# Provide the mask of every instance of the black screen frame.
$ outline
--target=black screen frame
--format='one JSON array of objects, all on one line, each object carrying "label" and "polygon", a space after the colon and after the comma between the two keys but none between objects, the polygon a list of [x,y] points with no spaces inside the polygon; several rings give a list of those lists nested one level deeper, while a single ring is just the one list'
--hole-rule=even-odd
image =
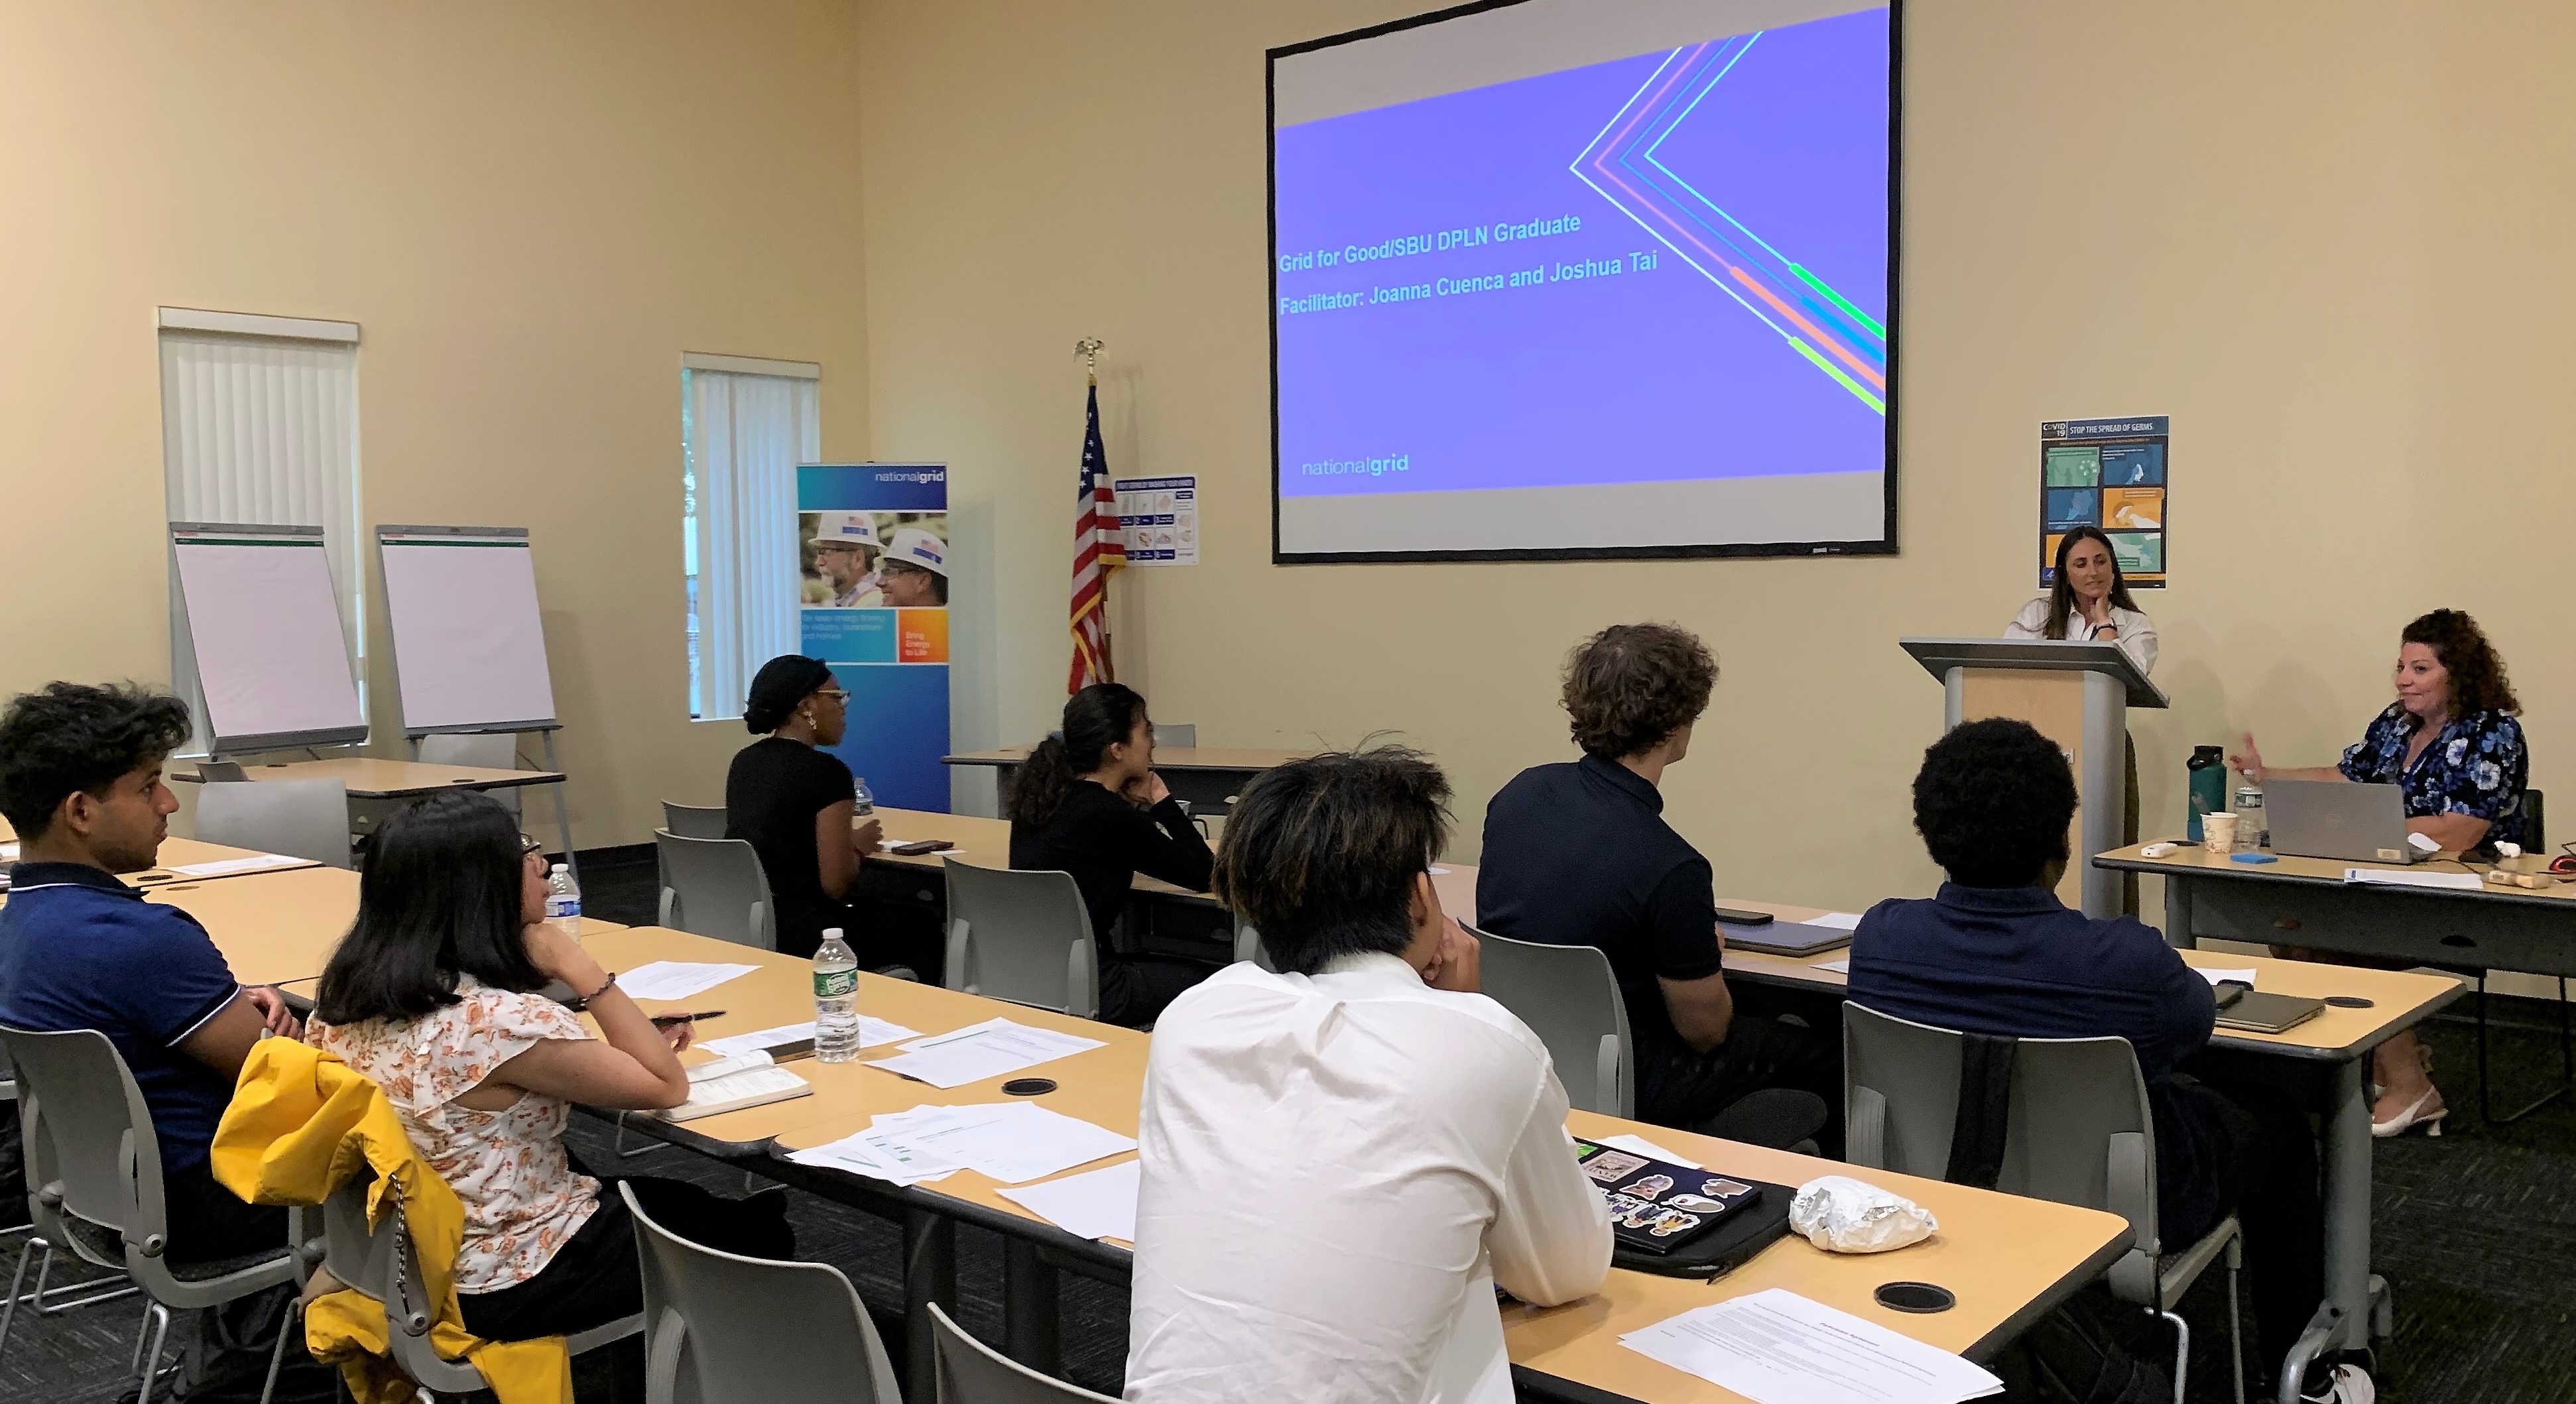
[{"label": "black screen frame", "polygon": [[1283,550],[1279,396],[1279,346],[1276,157],[1276,67],[1285,58],[1526,3],[1532,0],[1472,0],[1463,4],[1265,51],[1265,198],[1270,439],[1271,559],[1275,565],[1540,561],[1754,557],[1891,556],[1899,554],[1899,398],[1902,333],[1903,38],[1906,0],[1885,0],[1889,15],[1888,251],[1886,328],[1888,383],[1884,398],[1883,536],[1875,540],[1685,544],[1681,545],[1302,552]]}]

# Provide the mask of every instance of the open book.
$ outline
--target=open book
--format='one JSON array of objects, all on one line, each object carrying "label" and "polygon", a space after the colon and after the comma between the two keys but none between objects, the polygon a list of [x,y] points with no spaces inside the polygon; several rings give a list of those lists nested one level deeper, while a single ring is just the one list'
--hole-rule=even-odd
[{"label": "open book", "polygon": [[765,1053],[754,1052],[690,1066],[688,1070],[692,1089],[686,1102],[659,1114],[669,1121],[680,1122],[810,1095],[813,1089],[800,1075],[774,1065]]}]

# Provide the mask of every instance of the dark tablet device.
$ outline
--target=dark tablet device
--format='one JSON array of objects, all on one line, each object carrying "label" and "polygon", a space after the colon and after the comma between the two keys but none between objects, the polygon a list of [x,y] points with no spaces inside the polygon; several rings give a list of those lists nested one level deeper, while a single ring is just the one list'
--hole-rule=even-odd
[{"label": "dark tablet device", "polygon": [[1714,910],[1720,924],[1750,927],[1764,926],[1773,923],[1776,919],[1774,914],[1719,907]]},{"label": "dark tablet device", "polygon": [[950,841],[938,839],[922,839],[895,845],[887,851],[897,855],[910,856],[918,856],[953,848],[954,844]]},{"label": "dark tablet device", "polygon": [[1809,956],[1847,946],[1852,942],[1854,933],[1846,929],[1796,922],[1774,922],[1768,925],[1748,928],[1721,921],[1720,926],[1729,949],[1788,956]]},{"label": "dark tablet device", "polygon": [[2323,1012],[2325,1005],[2320,999],[2260,993],[2231,980],[2215,987],[2218,1008],[2217,1027],[2246,1031],[2278,1034],[2304,1023]]},{"label": "dark tablet device", "polygon": [[1578,1163],[1603,1194],[1610,1208],[1614,1239],[1619,1246],[1657,1256],[1667,1255],[1711,1230],[1729,1215],[1760,1198],[1760,1185],[1709,1171],[1697,1170],[1577,1138],[1574,1142]]}]

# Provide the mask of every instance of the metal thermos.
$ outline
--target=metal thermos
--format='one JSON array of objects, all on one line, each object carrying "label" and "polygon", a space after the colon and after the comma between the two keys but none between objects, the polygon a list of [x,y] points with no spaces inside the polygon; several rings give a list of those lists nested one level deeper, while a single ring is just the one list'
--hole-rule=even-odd
[{"label": "metal thermos", "polygon": [[2202,818],[2205,814],[2227,811],[2227,777],[2225,749],[2222,745],[2197,745],[2187,763],[2188,781],[2188,814],[2185,838],[2187,842],[2197,844],[2204,841]]}]

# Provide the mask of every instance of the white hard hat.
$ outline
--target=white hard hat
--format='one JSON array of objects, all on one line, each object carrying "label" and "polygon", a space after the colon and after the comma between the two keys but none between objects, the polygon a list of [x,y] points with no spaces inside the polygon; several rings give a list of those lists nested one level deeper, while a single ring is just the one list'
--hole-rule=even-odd
[{"label": "white hard hat", "polygon": [[814,539],[817,547],[833,544],[859,545],[874,548],[881,548],[873,514],[865,512],[827,512],[819,514],[819,529]]},{"label": "white hard hat", "polygon": [[896,531],[887,547],[887,559],[908,564],[945,576],[944,545],[938,537],[926,530],[908,527]]}]

